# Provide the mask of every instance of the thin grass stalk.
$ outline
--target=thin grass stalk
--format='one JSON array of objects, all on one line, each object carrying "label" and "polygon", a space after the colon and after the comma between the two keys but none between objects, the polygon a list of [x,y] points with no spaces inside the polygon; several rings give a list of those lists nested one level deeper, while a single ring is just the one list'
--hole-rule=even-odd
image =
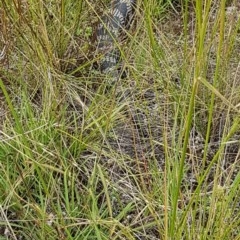
[{"label": "thin grass stalk", "polygon": [[[169,196],[168,197],[169,189],[168,191],[170,184],[168,179],[169,179],[170,168],[169,164],[168,147],[167,134],[165,134],[163,133],[164,148],[165,160],[164,178],[164,207],[165,205],[164,212],[164,232],[165,232],[164,236],[165,240],[169,239],[168,238],[168,234],[169,228],[168,229],[169,221],[169,214],[168,210],[169,202],[168,200]],[[167,132],[167,126],[165,126],[165,121],[164,124],[164,130],[165,128],[164,133],[165,131]]]},{"label": "thin grass stalk", "polygon": [[[219,73],[222,61],[222,53],[224,40],[225,20],[225,4],[226,0],[221,0],[220,12],[220,16],[219,35],[219,41],[217,54],[216,59],[216,67],[214,76],[213,81],[213,87],[216,87],[219,77]],[[210,103],[208,110],[208,119],[207,130],[206,134],[204,150],[203,161],[203,169],[205,168],[207,155],[208,149],[208,144],[207,144],[209,140],[211,132],[212,121],[213,117],[214,107],[215,98],[215,94],[212,90],[211,94],[211,98]]]},{"label": "thin grass stalk", "polygon": [[146,27],[148,33],[150,46],[151,48],[151,55],[154,62],[154,65],[156,69],[157,69],[159,65],[159,61],[160,57],[164,57],[163,56],[161,49],[158,46],[158,44],[155,39],[155,35],[153,30],[152,17],[151,2],[147,1],[149,0],[144,0],[144,11]]},{"label": "thin grass stalk", "polygon": [[226,144],[236,131],[239,130],[240,122],[240,117],[236,118],[228,134],[222,141],[222,143],[217,152],[214,156],[212,160],[209,164],[207,168],[204,172],[204,173],[200,178],[198,182],[197,188],[196,188],[188,205],[184,212],[183,216],[181,217],[181,221],[179,226],[179,230],[184,226],[185,226],[187,219],[187,215],[194,202],[195,201],[197,196],[199,196],[200,188],[201,190],[202,185],[210,171],[214,164],[217,162],[220,155],[223,152],[226,145]]},{"label": "thin grass stalk", "polygon": [[20,122],[20,118],[16,112],[13,105],[9,95],[1,78],[0,79],[0,88],[1,88],[7,103],[7,104],[14,119],[15,120],[17,133],[21,135],[22,141],[21,145],[26,146],[24,149],[26,153],[26,155],[30,157],[31,158],[33,158],[33,156],[30,150],[30,146],[28,141],[25,135],[24,130],[21,123]]},{"label": "thin grass stalk", "polygon": [[183,27],[184,43],[183,50],[184,54],[184,58],[185,60],[183,64],[182,69],[181,71],[183,76],[187,76],[187,63],[189,62],[185,61],[188,59],[189,51],[189,49],[188,44],[189,46],[188,39],[188,33],[189,29],[188,25],[189,21],[189,0],[185,0],[182,7],[183,23]]},{"label": "thin grass stalk", "polygon": [[173,238],[176,233],[175,230],[176,226],[177,214],[178,207],[177,206],[179,193],[180,193],[181,184],[183,176],[185,161],[186,155],[189,139],[190,131],[192,124],[193,115],[195,103],[195,97],[197,93],[199,82],[199,78],[203,72],[204,66],[204,45],[208,20],[209,11],[211,3],[211,1],[208,1],[208,4],[203,5],[203,2],[200,0],[196,2],[196,18],[197,22],[196,29],[197,40],[196,53],[196,62],[194,74],[194,80],[190,100],[189,107],[186,120],[184,140],[178,173],[176,189],[176,193],[173,197],[173,201],[172,214],[170,224],[170,237]]},{"label": "thin grass stalk", "polygon": [[66,5],[65,0],[61,0],[60,11],[61,9],[60,15],[61,13],[60,18],[60,32],[59,30],[60,38],[59,36],[60,42],[60,56],[62,56],[64,51],[65,46],[64,41],[65,43],[65,33],[64,29],[66,18],[65,20],[66,12]]},{"label": "thin grass stalk", "polygon": [[197,90],[198,85],[199,83],[197,79],[194,79],[194,81],[190,102],[188,113],[186,119],[185,133],[184,140],[180,162],[178,173],[176,188],[176,194],[175,194],[173,199],[172,214],[170,222],[170,237],[173,239],[176,232],[175,231],[177,214],[178,206],[178,199],[180,191],[183,176],[183,172],[185,161],[189,139],[189,135],[191,127],[194,107],[195,97]]}]

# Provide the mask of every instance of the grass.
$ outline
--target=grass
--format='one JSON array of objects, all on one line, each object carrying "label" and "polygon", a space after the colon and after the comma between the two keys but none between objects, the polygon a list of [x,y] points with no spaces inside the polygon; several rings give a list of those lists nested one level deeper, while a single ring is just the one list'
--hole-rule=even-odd
[{"label": "grass", "polygon": [[10,3],[4,0],[0,3],[1,9],[0,26],[1,30],[0,107],[0,239],[239,239],[240,166],[239,147],[240,126],[239,109],[239,10],[237,1],[181,1],[139,1],[135,22],[125,43],[119,45],[129,76],[110,89],[108,85],[108,77],[90,69],[93,62],[102,56],[94,56],[90,40],[95,20],[101,15],[101,1],[60,1],[58,5],[48,1],[26,1]]}]

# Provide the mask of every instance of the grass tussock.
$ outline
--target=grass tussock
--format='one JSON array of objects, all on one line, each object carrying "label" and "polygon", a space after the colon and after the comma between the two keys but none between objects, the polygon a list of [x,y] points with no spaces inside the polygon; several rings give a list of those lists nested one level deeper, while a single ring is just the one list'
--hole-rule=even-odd
[{"label": "grass tussock", "polygon": [[124,43],[116,43],[122,54],[122,68],[127,70],[129,76],[118,81],[116,85],[109,86],[109,78],[91,68],[102,56],[95,54],[94,44],[91,37],[95,30],[96,24],[109,1],[12,1],[2,0],[0,4],[0,141],[0,239],[239,239],[240,213],[240,147],[240,90],[239,47],[240,7],[237,1],[214,0],[208,1],[138,1],[135,19]]}]

